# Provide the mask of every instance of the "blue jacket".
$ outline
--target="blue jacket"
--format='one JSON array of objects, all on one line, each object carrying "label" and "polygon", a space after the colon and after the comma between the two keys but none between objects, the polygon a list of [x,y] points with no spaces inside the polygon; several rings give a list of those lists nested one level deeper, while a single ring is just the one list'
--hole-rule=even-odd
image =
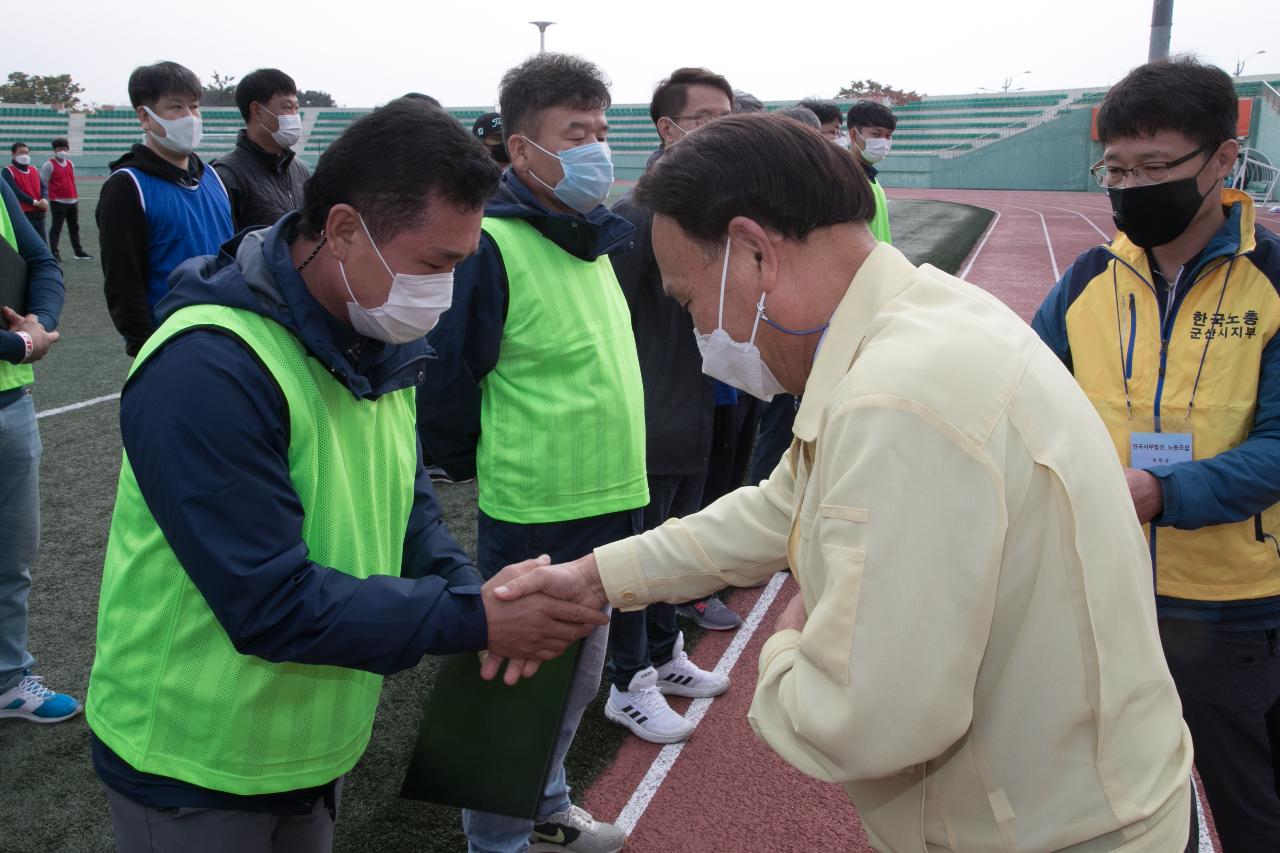
[{"label": "blue jacket", "polygon": [[[438,369],[428,370],[418,393],[418,429],[432,459],[455,479],[474,478],[481,427],[480,382],[497,364],[506,319],[509,285],[501,255],[493,239],[483,231],[477,252],[455,268],[453,302],[427,340],[439,356]],[[508,167],[496,194],[486,203],[485,217],[524,219],[567,252],[588,262],[621,249],[634,249],[634,225],[601,205],[585,217],[549,211]]]},{"label": "blue jacket", "polygon": [[[55,331],[64,302],[65,294],[63,275],[60,267],[53,257],[48,247],[22,212],[16,196],[8,184],[0,181],[0,194],[6,207],[17,240],[19,253],[27,264],[28,282],[27,313],[36,315],[47,331]],[[0,359],[12,363],[20,363],[25,356],[25,344],[17,334],[0,329]],[[9,395],[21,396],[22,389],[14,389]],[[5,405],[5,394],[0,394],[0,408]]]},{"label": "blue jacket", "polygon": [[1122,462],[1128,461],[1130,434],[1153,431],[1190,434],[1192,461],[1147,466],[1161,482],[1165,506],[1148,529],[1161,617],[1218,621],[1238,629],[1280,626],[1280,370],[1280,239],[1254,221],[1253,204],[1246,195],[1228,189],[1223,196],[1227,219],[1199,255],[1185,265],[1176,283],[1165,282],[1146,252],[1120,234],[1109,244],[1086,252],[1069,268],[1037,313],[1032,326],[1075,375],[1110,432]]},{"label": "blue jacket", "polygon": [[[300,534],[302,506],[289,478],[286,402],[272,378],[245,346],[220,331],[197,329],[178,336],[152,355],[127,382],[121,397],[121,436],[144,497],[177,556],[238,650],[270,660],[351,667],[389,674],[417,665],[423,655],[482,650],[488,641],[477,570],[448,532],[429,478],[419,462],[414,505],[405,535],[402,577],[356,578],[310,560]],[[423,340],[397,346],[365,338],[321,308],[294,269],[287,245],[298,216],[290,213],[271,229],[241,232],[215,257],[193,258],[174,271],[172,292],[156,306],[159,320],[190,304],[210,303],[249,309],[282,323],[358,398],[371,398],[415,384],[433,367],[431,350]],[[104,781],[142,804],[256,809],[250,800],[136,772],[95,742],[95,765]],[[241,500],[212,506],[203,495],[228,491],[220,484],[234,478]],[[274,809],[291,795],[270,795]]]}]

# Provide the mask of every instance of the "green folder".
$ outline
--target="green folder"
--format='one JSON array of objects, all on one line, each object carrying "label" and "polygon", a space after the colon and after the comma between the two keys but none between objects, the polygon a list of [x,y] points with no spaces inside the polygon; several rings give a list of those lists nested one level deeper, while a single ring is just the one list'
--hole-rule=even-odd
[{"label": "green folder", "polygon": [[475,652],[444,657],[426,705],[417,743],[401,791],[400,797],[534,820],[551,768],[552,753],[565,711],[571,682],[582,644],[578,641],[557,659],[543,663],[535,676],[508,687],[499,677],[487,682],[480,678],[480,658]]}]

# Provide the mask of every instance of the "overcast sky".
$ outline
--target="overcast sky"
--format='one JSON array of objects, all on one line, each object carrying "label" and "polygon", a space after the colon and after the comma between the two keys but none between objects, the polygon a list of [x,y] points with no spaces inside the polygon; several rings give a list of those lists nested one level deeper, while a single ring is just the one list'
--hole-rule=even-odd
[{"label": "overcast sky", "polygon": [[[676,67],[703,64],[765,100],[833,95],[850,80],[867,78],[933,95],[971,93],[982,87],[999,88],[1007,75],[1025,71],[1014,84],[1032,90],[1107,85],[1147,58],[1151,0],[881,0],[877,2],[817,2],[810,0],[723,3],[653,0],[626,3],[577,0],[452,0],[365,0],[282,2],[238,0],[182,4],[152,0],[64,0],[54,7],[26,6],[24,34],[6,39],[2,72],[69,73],[86,88],[85,100],[102,104],[127,103],[126,82],[132,67],[164,58],[182,62],[207,81],[214,71],[239,77],[258,66],[276,66],[293,75],[300,87],[327,90],[343,106],[370,106],[413,89],[433,94],[449,106],[492,105],[502,72],[538,49],[533,19],[557,21],[547,32],[547,49],[580,54],[597,62],[611,79],[615,103],[648,102],[654,84]],[[1280,3],[1273,0],[1175,0],[1172,50],[1191,50],[1232,72],[1238,59],[1264,49],[1268,51],[1249,60],[1244,74],[1280,73]]]}]

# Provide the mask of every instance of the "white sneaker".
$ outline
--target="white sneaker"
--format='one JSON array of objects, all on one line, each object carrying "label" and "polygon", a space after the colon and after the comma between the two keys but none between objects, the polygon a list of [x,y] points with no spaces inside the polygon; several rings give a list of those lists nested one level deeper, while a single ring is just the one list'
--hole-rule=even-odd
[{"label": "white sneaker", "polygon": [[674,743],[685,740],[693,731],[695,726],[670,708],[666,700],[657,688],[658,672],[652,666],[634,675],[626,691],[621,691],[611,684],[609,698],[605,707],[605,715],[608,719],[625,726],[640,738],[653,743]]},{"label": "white sneaker", "polygon": [[682,631],[677,637],[672,653],[672,660],[657,668],[657,688],[662,694],[697,698],[718,696],[728,689],[730,683],[727,676],[702,670],[691,661],[683,650],[684,642]]}]

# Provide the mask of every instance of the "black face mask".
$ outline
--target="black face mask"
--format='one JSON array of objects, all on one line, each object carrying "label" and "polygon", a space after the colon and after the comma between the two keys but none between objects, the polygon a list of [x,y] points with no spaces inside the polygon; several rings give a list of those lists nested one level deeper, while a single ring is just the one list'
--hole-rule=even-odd
[{"label": "black face mask", "polygon": [[1136,246],[1147,249],[1167,244],[1179,237],[1193,221],[1209,191],[1201,195],[1198,189],[1197,178],[1210,161],[1206,160],[1195,176],[1158,184],[1128,188],[1107,188],[1115,224]]},{"label": "black face mask", "polygon": [[501,165],[508,165],[510,161],[509,155],[504,141],[495,146],[490,148],[490,152],[494,160]]}]

